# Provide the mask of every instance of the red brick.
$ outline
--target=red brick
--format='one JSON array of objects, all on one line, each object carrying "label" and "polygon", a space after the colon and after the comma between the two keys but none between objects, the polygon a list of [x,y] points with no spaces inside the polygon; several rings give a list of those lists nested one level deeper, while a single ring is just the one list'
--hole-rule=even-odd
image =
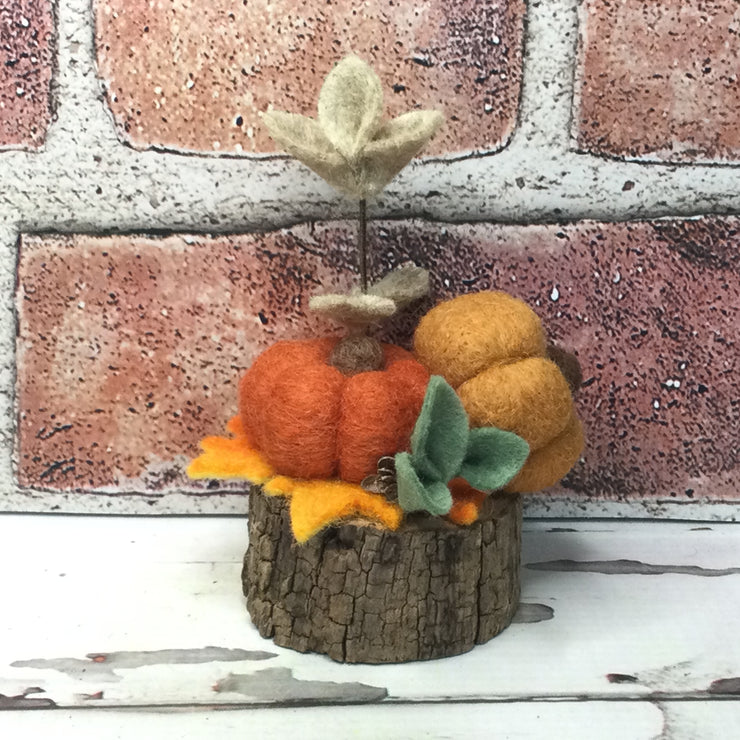
[{"label": "red brick", "polygon": [[160,147],[186,150],[266,152],[276,151],[257,114],[270,106],[314,116],[319,85],[334,63],[351,51],[373,64],[383,79],[388,113],[395,115],[418,106],[443,109],[456,121],[440,134],[428,153],[496,148],[506,141],[514,128],[520,91],[524,0],[427,0],[411,3],[401,0],[333,0],[300,0],[279,4],[265,0],[236,3],[223,0],[208,2],[151,3],[147,0],[95,0],[98,65],[106,85],[108,102],[126,141],[136,148]]},{"label": "red brick", "polygon": [[[120,486],[169,490],[181,485],[182,456],[194,455],[199,437],[219,432],[235,406],[237,378],[257,351],[275,339],[317,330],[303,315],[306,295],[349,280],[347,255],[354,240],[354,224],[327,224],[258,236],[183,239],[26,237],[23,242],[19,280],[20,336],[19,340],[20,478],[22,485],[54,488]],[[442,225],[415,221],[374,223],[370,234],[376,274],[411,255],[431,269],[437,297],[490,288],[504,289],[527,300],[543,319],[553,339],[578,352],[587,382],[577,401],[589,437],[584,459],[553,494],[608,500],[738,500],[740,417],[740,382],[736,376],[740,327],[740,218],[709,218],[693,220],[536,226]],[[397,320],[385,333],[407,342],[414,318]],[[260,310],[269,322],[259,323]]]},{"label": "red brick", "polygon": [[278,338],[311,331],[316,322],[304,319],[302,297],[320,281],[331,283],[334,274],[348,268],[337,247],[313,246],[309,231],[298,229],[295,234],[278,232],[265,236],[151,239],[144,237],[23,237],[19,269],[19,484],[54,489],[98,489],[169,490],[179,487],[199,488],[184,481],[182,463],[197,452],[199,438],[222,431],[227,419],[236,412],[236,382],[257,352]]},{"label": "red brick", "polygon": [[393,228],[392,241],[413,253],[421,253],[435,275],[435,284],[451,294],[490,288],[503,289],[526,300],[542,318],[553,340],[578,352],[587,385],[578,395],[578,408],[586,429],[587,447],[583,458],[555,494],[608,500],[671,499],[738,500],[740,473],[740,381],[737,374],[740,338],[740,220],[734,217],[691,220],[620,223],[582,222],[568,225],[524,226],[461,225],[443,227],[399,224]]},{"label": "red brick", "polygon": [[37,147],[42,144],[51,119],[51,105],[50,88],[53,60],[53,23],[51,3],[47,0],[0,0],[0,147],[22,146],[27,147]]},{"label": "red brick", "polygon": [[618,2],[603,0],[586,0],[582,3],[580,60],[577,74],[576,131],[578,149],[584,151],[625,158],[643,157],[682,162],[701,160],[736,161],[740,155],[740,92],[738,60],[740,53],[740,10],[734,0],[622,0]]}]

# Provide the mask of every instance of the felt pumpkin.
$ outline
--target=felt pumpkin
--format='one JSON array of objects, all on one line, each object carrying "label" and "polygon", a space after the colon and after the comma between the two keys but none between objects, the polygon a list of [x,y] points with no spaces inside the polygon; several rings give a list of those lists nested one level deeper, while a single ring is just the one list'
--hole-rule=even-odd
[{"label": "felt pumpkin", "polygon": [[244,429],[269,464],[280,474],[297,478],[316,479],[337,478],[357,484],[376,471],[379,458],[406,449],[424,398],[430,374],[408,351],[394,345],[382,344],[382,369],[345,374],[331,363],[332,354],[339,341],[336,337],[296,341],[281,341],[271,346],[258,357],[240,381],[239,392],[239,414]]},{"label": "felt pumpkin", "polygon": [[473,427],[492,426],[518,434],[529,443],[531,453],[520,473],[506,486],[505,491],[521,493],[540,490],[560,480],[578,459],[583,447],[583,432],[574,410],[569,383],[557,364],[548,358],[548,346],[540,320],[524,302],[502,292],[481,292],[460,296],[435,306],[420,321],[414,336],[414,350],[417,357],[432,373],[442,375],[457,391]]}]

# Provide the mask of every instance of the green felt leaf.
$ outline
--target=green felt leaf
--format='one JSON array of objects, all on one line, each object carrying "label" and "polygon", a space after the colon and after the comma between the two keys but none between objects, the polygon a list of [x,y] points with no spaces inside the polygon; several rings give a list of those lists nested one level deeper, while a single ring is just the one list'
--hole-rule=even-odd
[{"label": "green felt leaf", "polygon": [[444,117],[440,112],[431,110],[421,110],[406,113],[386,122],[364,149],[362,156],[362,164],[366,189],[375,193],[380,192],[424,147],[443,123]]},{"label": "green felt leaf", "polygon": [[526,441],[516,434],[493,427],[470,429],[467,453],[460,469],[460,475],[474,487],[481,490],[490,491],[502,488],[521,470],[529,454],[530,448]]},{"label": "green felt leaf", "polygon": [[428,385],[424,401],[411,438],[411,454],[414,466],[423,479],[447,482],[457,476],[467,450],[469,431],[467,415],[459,398],[452,387],[440,376],[432,376]]},{"label": "green felt leaf", "polygon": [[341,155],[352,163],[376,133],[380,125],[382,113],[383,95],[380,79],[370,66],[358,57],[352,55],[345,58],[336,65],[326,78],[320,91],[318,103],[318,120],[325,134]]},{"label": "green felt leaf", "polygon": [[443,481],[426,481],[421,479],[414,467],[412,459],[408,453],[402,452],[395,455],[396,480],[399,504],[404,511],[426,511],[434,515],[443,515],[448,513],[452,505],[452,497],[449,489]]}]

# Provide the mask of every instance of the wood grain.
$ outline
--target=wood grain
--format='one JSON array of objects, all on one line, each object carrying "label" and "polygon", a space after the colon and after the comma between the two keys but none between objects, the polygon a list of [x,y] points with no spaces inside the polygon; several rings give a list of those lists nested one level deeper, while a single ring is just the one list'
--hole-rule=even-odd
[{"label": "wood grain", "polygon": [[305,652],[321,652],[340,662],[388,663],[430,659],[460,654],[492,638],[510,624],[518,605],[521,538],[521,496],[501,496],[492,501],[480,521],[469,527],[456,527],[437,517],[409,517],[397,533],[355,523],[330,528],[302,545],[296,544],[291,531],[287,499],[267,496],[254,487],[250,495],[249,524],[250,545],[246,553],[242,577],[249,612],[262,637],[272,638],[276,644]]}]

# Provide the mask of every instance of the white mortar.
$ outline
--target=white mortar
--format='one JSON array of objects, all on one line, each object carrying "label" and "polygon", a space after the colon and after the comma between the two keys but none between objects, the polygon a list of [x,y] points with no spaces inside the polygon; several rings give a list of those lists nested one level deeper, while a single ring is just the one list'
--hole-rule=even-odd
[{"label": "white mortar", "polygon": [[[334,194],[330,187],[295,161],[280,157],[195,155],[175,152],[135,151],[118,140],[96,71],[91,0],[58,0],[58,66],[53,85],[56,115],[41,151],[0,151],[0,356],[0,510],[60,510],[119,513],[232,512],[245,510],[234,497],[166,495],[150,505],[141,496],[27,492],[17,488],[12,472],[15,320],[13,305],[17,237],[20,232],[52,231],[57,232],[177,231],[234,232],[270,229],[309,220],[353,217],[354,204]],[[416,162],[400,175],[370,209],[373,217],[420,217],[445,221],[547,222],[581,219],[616,220],[740,212],[740,167],[729,165],[673,165],[615,161],[572,151],[571,112],[578,29],[578,0],[529,0],[520,121],[509,146],[497,154],[471,153],[467,156]],[[739,508],[733,504],[630,503],[550,501],[545,495],[531,499],[527,512],[536,516],[665,516],[734,519]],[[632,190],[621,190],[627,180],[634,182]]]}]

